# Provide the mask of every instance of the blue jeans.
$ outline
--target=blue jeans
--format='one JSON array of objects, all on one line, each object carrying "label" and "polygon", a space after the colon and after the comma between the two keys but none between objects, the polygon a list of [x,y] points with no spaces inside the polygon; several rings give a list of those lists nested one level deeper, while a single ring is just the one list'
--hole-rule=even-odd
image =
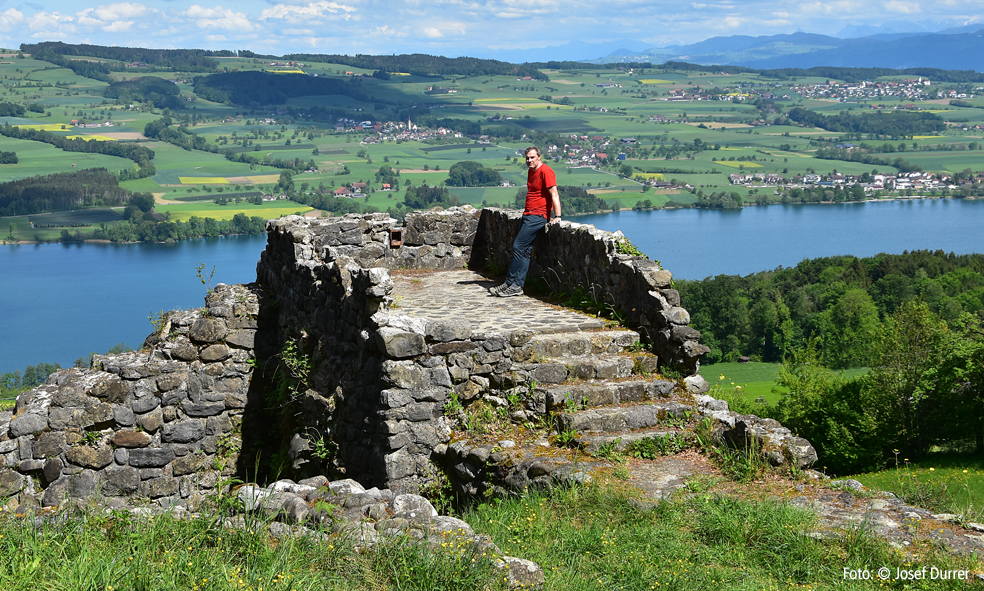
[{"label": "blue jeans", "polygon": [[548,221],[545,217],[537,215],[523,215],[522,224],[512,246],[513,253],[505,283],[511,285],[517,285],[521,287],[524,285],[529,268],[534,240],[542,232]]}]

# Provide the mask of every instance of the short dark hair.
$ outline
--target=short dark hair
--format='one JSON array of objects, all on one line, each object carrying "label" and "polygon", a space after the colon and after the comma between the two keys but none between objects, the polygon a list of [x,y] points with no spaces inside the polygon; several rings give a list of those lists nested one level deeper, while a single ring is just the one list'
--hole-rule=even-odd
[{"label": "short dark hair", "polygon": [[527,154],[531,151],[535,151],[537,155],[538,156],[542,157],[542,155],[540,151],[537,147],[533,146],[530,146],[524,150],[524,156],[529,155]]}]

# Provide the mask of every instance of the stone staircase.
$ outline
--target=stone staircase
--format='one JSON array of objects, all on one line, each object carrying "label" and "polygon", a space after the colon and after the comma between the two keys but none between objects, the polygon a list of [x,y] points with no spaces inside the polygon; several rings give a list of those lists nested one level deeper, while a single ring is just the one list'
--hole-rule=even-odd
[{"label": "stone staircase", "polygon": [[[497,438],[486,432],[459,429],[442,455],[457,491],[467,494],[511,494],[533,487],[550,487],[560,483],[591,480],[593,472],[612,468],[611,453],[622,452],[648,438],[671,437],[686,438],[702,415],[699,397],[707,383],[696,377],[687,382],[666,379],[656,372],[657,358],[641,349],[638,332],[619,327],[608,327],[593,331],[578,330],[534,336],[523,350],[529,352],[529,358],[513,367],[511,384],[520,384],[491,394],[496,401],[521,399],[520,408],[511,407],[512,432]],[[675,484],[681,487],[684,481],[676,478]],[[474,412],[466,406],[464,413]]]}]

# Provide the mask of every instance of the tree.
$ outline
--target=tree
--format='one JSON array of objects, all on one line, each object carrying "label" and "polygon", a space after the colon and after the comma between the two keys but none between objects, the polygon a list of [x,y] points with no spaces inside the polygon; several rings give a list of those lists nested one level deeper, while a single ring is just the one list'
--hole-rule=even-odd
[{"label": "tree", "polygon": [[948,331],[946,324],[930,310],[926,303],[920,301],[904,302],[889,319],[886,327],[882,330],[874,351],[874,364],[870,374],[875,385],[888,395],[893,410],[898,431],[898,446],[907,457],[915,459],[928,451],[931,440],[926,428],[929,417],[929,401],[932,392],[927,379],[942,359]]},{"label": "tree", "polygon": [[861,367],[869,362],[871,348],[880,326],[878,310],[870,295],[863,289],[855,288],[848,290],[830,307],[821,314],[819,321],[823,343],[822,361],[829,367],[836,368]]},{"label": "tree", "polygon": [[479,163],[471,161],[463,161],[452,165],[449,170],[449,177],[445,183],[450,186],[465,187],[496,186],[502,184],[502,178],[498,171],[485,167]]},{"label": "tree", "polygon": [[153,210],[156,203],[153,194],[149,193],[134,193],[129,200],[129,205],[136,207],[142,212],[147,213]]}]

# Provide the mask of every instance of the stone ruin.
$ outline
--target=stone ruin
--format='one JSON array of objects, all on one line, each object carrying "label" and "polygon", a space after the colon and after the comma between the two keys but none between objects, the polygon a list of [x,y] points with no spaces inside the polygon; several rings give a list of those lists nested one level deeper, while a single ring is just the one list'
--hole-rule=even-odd
[{"label": "stone ruin", "polygon": [[[584,449],[679,431],[680,421],[697,413],[717,419],[722,441],[758,441],[774,464],[807,467],[817,457],[812,447],[777,424],[731,414],[724,404],[703,395],[709,386],[697,373],[704,348],[671,282],[672,276],[656,262],[631,253],[623,236],[567,221],[551,227],[536,245],[527,284],[544,293],[574,294],[620,317],[625,326],[611,326],[592,316],[562,310],[531,298],[515,298],[529,318],[522,327],[508,324],[516,310],[499,311],[503,318],[482,318],[487,279],[473,271],[505,269],[520,212],[466,207],[408,213],[403,226],[385,214],[349,215],[338,218],[289,217],[268,221],[268,244],[259,261],[255,284],[215,287],[202,309],[164,313],[139,352],[94,357],[91,368],[56,371],[46,384],[20,396],[13,412],[0,413],[0,494],[13,507],[58,506],[77,498],[122,508],[140,501],[166,508],[194,508],[205,497],[228,486],[228,479],[270,478],[276,472],[298,481],[324,477],[361,483],[383,493],[372,503],[418,493],[446,476],[459,494],[511,494],[532,487],[587,479],[592,465],[560,461],[547,438],[534,442],[452,440],[453,427],[464,407],[483,403],[501,409],[517,423],[556,421]],[[417,283],[433,285],[454,277],[449,305],[416,311],[401,306],[401,290],[411,293]],[[455,308],[453,300],[460,293],[472,303]]]}]

